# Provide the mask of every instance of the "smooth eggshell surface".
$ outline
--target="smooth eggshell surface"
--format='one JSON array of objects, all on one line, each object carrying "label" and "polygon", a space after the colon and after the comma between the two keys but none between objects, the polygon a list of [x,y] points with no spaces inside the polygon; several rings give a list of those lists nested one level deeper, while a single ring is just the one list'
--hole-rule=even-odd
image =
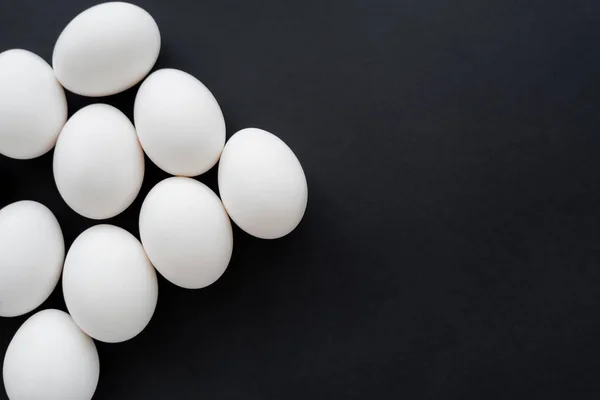
[{"label": "smooth eggshell surface", "polygon": [[39,312],[27,319],[15,334],[6,351],[3,368],[4,386],[10,400],[31,400],[35,399],[52,400],[90,400],[95,392],[99,377],[99,360],[97,351],[93,340],[79,329],[68,314],[58,310],[49,309]]},{"label": "smooth eggshell surface", "polygon": [[113,225],[97,225],[83,232],[75,241],[69,250],[66,257],[62,282],[65,302],[69,312],[79,327],[94,339],[109,343],[120,342],[130,339],[140,333],[148,324],[154,312],[157,303],[158,291],[157,276],[139,241],[127,231]]},{"label": "smooth eggshell surface", "polygon": [[52,212],[42,204],[31,201],[21,201],[8,205],[0,210],[0,316],[7,317],[22,315],[34,309],[43,303],[53,291],[60,277],[64,259],[64,242],[62,232],[58,222]]},{"label": "smooth eggshell surface", "polygon": [[202,288],[215,282],[226,270],[232,254],[233,240],[231,224],[220,200],[212,190],[203,184],[193,179],[181,177],[173,177],[161,181],[149,192],[142,205],[139,223],[141,240],[148,256],[155,267],[166,279],[178,286],[191,289]]},{"label": "smooth eggshell surface", "polygon": [[191,75],[175,69],[164,69],[153,72],[142,84],[135,99],[134,112],[134,122],[140,142],[145,152],[154,163],[169,174],[188,177],[202,174],[215,165],[219,158],[225,142],[225,123],[222,112],[214,96],[201,82]]},{"label": "smooth eggshell surface", "polygon": [[50,65],[40,57],[28,51],[19,49],[14,49],[0,53],[0,153],[6,156],[17,159],[31,159],[42,155],[52,149],[67,118],[67,104],[64,91],[56,79]]},{"label": "smooth eggshell surface", "polygon": [[224,205],[231,219],[244,231],[259,238],[272,239],[284,236],[291,232],[300,222],[306,209],[308,192],[306,178],[300,163],[290,148],[279,138],[264,130],[249,127],[238,132],[231,137],[224,148],[219,165],[218,177],[219,191]]},{"label": "smooth eggshell surface", "polygon": [[149,72],[158,58],[161,42],[159,29],[154,19],[144,9],[132,4],[121,2],[110,2],[97,5],[86,10],[77,16],[68,24],[59,37],[54,48],[52,63],[56,76],[65,88],[77,94],[94,97],[111,95],[126,90],[142,80]]},{"label": "smooth eggshell surface", "polygon": [[144,160],[143,151],[140,146],[133,125],[123,113],[111,106],[103,104],[94,104],[81,109],[68,120],[60,135],[55,148],[53,165],[56,184],[62,197],[69,206],[79,214],[92,219],[103,219],[112,217],[122,212],[133,202],[141,187],[144,174]]}]

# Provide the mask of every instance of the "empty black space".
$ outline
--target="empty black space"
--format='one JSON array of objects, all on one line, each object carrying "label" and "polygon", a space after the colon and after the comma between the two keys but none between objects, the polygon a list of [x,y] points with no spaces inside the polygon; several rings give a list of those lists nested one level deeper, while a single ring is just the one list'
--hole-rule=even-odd
[{"label": "empty black space", "polygon": [[[225,114],[228,137],[244,127],[259,127],[277,134],[292,148],[303,165],[309,185],[309,205],[302,224],[289,236],[272,242],[255,239],[235,228],[233,259],[222,279],[203,290],[183,290],[160,278],[158,307],[148,329],[131,341],[113,345],[97,343],[102,371],[95,399],[195,400],[434,399],[598,399],[600,390],[600,2],[548,0],[251,0],[134,0],[153,15],[162,31],[162,53],[155,68],[174,67],[195,75],[213,92]],[[96,0],[1,0],[0,5],[0,50],[25,47],[51,62],[53,46],[64,25]],[[97,223],[75,214],[61,199],[53,182],[52,152],[35,160],[21,161],[0,157],[0,207],[24,198],[47,204],[62,225],[67,246],[85,229]],[[146,159],[146,176],[141,193],[129,210],[105,222],[122,226],[137,236],[139,208],[147,192],[167,175]],[[100,100],[68,95],[70,114],[88,104],[101,101],[117,106],[131,118],[136,88]],[[0,358],[4,355],[11,338],[27,316],[0,319]],[[65,308],[60,285],[41,308]],[[217,191],[216,168],[197,178]]]}]

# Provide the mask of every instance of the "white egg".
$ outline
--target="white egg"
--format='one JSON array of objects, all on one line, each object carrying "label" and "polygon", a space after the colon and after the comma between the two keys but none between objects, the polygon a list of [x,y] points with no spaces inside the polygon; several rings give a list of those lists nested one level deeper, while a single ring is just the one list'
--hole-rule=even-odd
[{"label": "white egg", "polygon": [[160,168],[173,175],[184,176],[196,176],[205,172],[215,165],[219,158],[225,142],[225,123],[221,109],[211,92],[196,78],[182,71],[171,69],[162,69],[153,73],[142,83],[135,99],[134,114],[134,121],[138,136],[145,153]]},{"label": "white egg", "polygon": [[69,312],[79,327],[94,339],[111,343],[126,341],[138,335],[149,323],[156,307],[158,295],[158,286],[156,272],[148,259],[140,242],[128,232],[118,227],[110,225],[98,225],[84,231],[74,242],[67,254],[62,281],[65,302]]},{"label": "white egg", "polygon": [[233,239],[230,221],[219,198],[210,188],[193,179],[181,177],[172,177],[159,182],[149,193],[143,203],[139,223],[141,240],[148,256],[155,267],[167,280],[181,287],[193,289],[205,287],[213,283],[224,273],[230,260],[233,246]]},{"label": "white egg", "polygon": [[218,174],[219,191],[224,205],[231,219],[244,231],[259,238],[272,239],[284,236],[291,232],[300,222],[306,209],[308,192],[306,178],[300,163],[290,148],[279,138],[264,130],[249,127],[240,131],[233,135],[226,144],[221,157]]},{"label": "white egg", "polygon": [[53,165],[56,184],[61,195],[67,204],[79,214],[92,219],[103,219],[112,217],[122,212],[134,201],[141,187],[144,174],[144,160],[143,151],[139,144],[133,125],[123,113],[111,106],[103,104],[94,104],[81,109],[68,120],[60,135],[55,148]]},{"label": "white egg", "polygon": [[121,2],[110,2],[94,6],[77,15],[66,27],[58,38],[54,49],[52,62],[56,76],[65,88],[77,94],[94,97],[114,94],[130,88],[143,79],[149,72],[158,58],[161,42],[159,28],[151,15],[141,8],[132,4]]},{"label": "white egg", "polygon": [[7,317],[22,315],[34,309],[43,303],[53,291],[60,277],[64,259],[64,242],[62,232],[58,222],[52,212],[42,204],[31,201],[21,201],[8,205],[0,210],[0,316]]},{"label": "white egg", "polygon": [[90,400],[95,392],[99,377],[99,357],[93,340],[79,329],[68,314],[59,310],[49,309],[37,313],[26,320],[13,337],[6,351],[3,368],[3,377],[5,389],[10,400]]},{"label": "white egg", "polygon": [[64,91],[56,79],[50,65],[40,57],[28,51],[19,49],[14,49],[0,53],[0,153],[6,156],[17,159],[31,159],[42,155],[52,149],[67,118],[67,104]]}]

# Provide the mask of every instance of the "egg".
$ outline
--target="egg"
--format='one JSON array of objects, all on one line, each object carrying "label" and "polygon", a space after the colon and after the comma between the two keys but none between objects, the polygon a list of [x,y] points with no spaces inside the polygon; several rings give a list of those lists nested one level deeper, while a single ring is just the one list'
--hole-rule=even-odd
[{"label": "egg", "polygon": [[217,163],[225,142],[225,123],[221,109],[211,92],[198,80],[190,74],[174,69],[163,69],[154,72],[142,83],[135,99],[134,112],[134,122],[141,145],[152,162],[169,174],[188,177],[200,175],[208,170]]},{"label": "egg", "polygon": [[98,225],[88,229],[78,236],[69,250],[65,262],[62,282],[65,301],[67,308],[77,325],[86,333],[95,339],[111,343],[126,341],[138,335],[149,323],[156,307],[158,295],[157,276],[140,243],[132,234],[118,227],[110,225]]},{"label": "egg", "polygon": [[218,173],[218,184],[222,201],[230,217],[242,230],[258,238],[273,239],[287,235],[299,224],[305,212],[308,194],[306,178],[300,163],[291,149],[281,139],[266,131],[255,128],[248,128],[238,132],[229,139],[222,153]]},{"label": "egg", "polygon": [[52,69],[48,63],[34,53],[20,49],[13,49],[0,53],[0,153],[8,157],[19,159],[31,159],[42,155],[52,149],[67,118],[67,104],[64,91],[56,79]]},{"label": "egg", "polygon": [[86,107],[75,113],[67,122],[61,133],[56,145],[53,162],[54,176],[58,190],[65,202],[76,212],[91,219],[103,219],[112,217],[122,212],[133,202],[141,187],[144,174],[144,160],[143,151],[139,144],[134,127],[125,115],[114,107],[104,104],[95,104]]},{"label": "egg", "polygon": [[193,179],[182,177],[172,177],[159,182],[148,194],[142,205],[139,222],[141,240],[148,257],[159,272],[168,280],[178,286],[191,289],[203,288],[215,282],[225,272],[231,257],[233,246],[233,239],[230,221],[217,195],[205,185]]},{"label": "egg", "polygon": [[53,291],[60,277],[64,259],[64,242],[62,232],[58,222],[52,212],[42,204],[32,201],[20,201],[6,206],[0,210],[0,317],[11,317],[21,315],[31,311],[43,303]]},{"label": "egg", "polygon": [[66,89],[80,95],[95,97],[111,95],[126,90],[141,81],[150,71],[158,58],[161,42],[159,28],[150,14],[138,6],[122,2],[110,2],[94,6],[77,15],[64,29],[55,44],[52,61],[55,75]]},{"label": "egg", "polygon": [[35,399],[54,400],[90,400],[95,392],[99,377],[99,357],[93,340],[79,329],[68,314],[59,310],[49,309],[34,314],[17,330],[6,351],[3,367],[3,377],[5,389],[10,400],[31,400]]}]

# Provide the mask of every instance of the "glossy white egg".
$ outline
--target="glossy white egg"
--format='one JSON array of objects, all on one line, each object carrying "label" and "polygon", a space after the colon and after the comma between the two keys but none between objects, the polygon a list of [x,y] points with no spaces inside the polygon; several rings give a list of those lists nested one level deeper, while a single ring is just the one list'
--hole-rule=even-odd
[{"label": "glossy white egg", "polygon": [[31,159],[42,155],[52,149],[67,118],[67,104],[64,91],[58,82],[49,64],[40,57],[29,51],[18,49],[14,49],[0,53],[0,153],[6,156],[17,159]]},{"label": "glossy white egg", "polygon": [[6,351],[3,367],[3,377],[5,389],[10,400],[30,400],[34,399],[53,400],[90,400],[95,392],[99,377],[99,358],[94,342],[77,327],[69,315],[59,310],[49,309],[37,313],[26,320],[13,337]]},{"label": "glossy white egg", "polygon": [[58,222],[52,212],[42,204],[31,201],[19,201],[0,209],[0,316],[9,317],[21,315],[33,310],[43,303],[53,291],[60,277],[64,259],[64,242],[62,232]]},{"label": "glossy white egg", "polygon": [[144,200],[140,214],[139,224],[141,240],[148,256],[155,267],[165,278],[176,285],[186,288],[195,289],[207,286],[215,282],[225,271],[231,258],[233,243],[231,224],[221,202],[215,193],[205,185],[193,179],[181,177],[173,177],[161,181],[152,189]]},{"label": "glossy white egg", "polygon": [[104,219],[112,217],[124,211],[135,199],[141,187],[144,174],[144,160],[143,151],[139,144],[133,125],[125,115],[114,107],[104,104],[94,104],[81,109],[70,118],[63,129],[57,142],[54,154],[54,176],[58,190],[65,201],[75,212],[92,219]]},{"label": "glossy white egg", "polygon": [[148,259],[140,242],[128,232],[118,227],[110,225],[97,225],[85,231],[75,240],[66,256],[62,282],[65,302],[69,312],[79,327],[86,333],[95,339],[110,343],[126,341],[139,334],[149,323],[156,307],[158,295],[158,288],[156,272]]},{"label": "glossy white egg", "polygon": [[135,99],[134,114],[134,122],[140,142],[146,154],[158,167],[173,175],[184,176],[196,176],[205,172],[215,165],[219,158],[225,142],[225,123],[221,109],[211,92],[198,80],[190,74],[174,69],[163,69],[154,72],[142,83]]},{"label": "glossy white egg", "polygon": [[264,130],[249,127],[238,132],[231,137],[224,148],[219,165],[218,178],[219,190],[223,204],[232,220],[244,231],[259,238],[272,239],[284,236],[291,232],[300,222],[306,209],[308,193],[306,178],[300,163],[290,148],[276,136]]},{"label": "glossy white egg", "polygon": [[159,28],[150,14],[138,6],[122,2],[108,2],[91,7],[78,15],[70,22],[59,36],[54,49],[52,62],[56,76],[65,88],[77,94],[94,97],[111,95],[126,90],[142,80],[150,71],[158,58],[161,42]]}]

